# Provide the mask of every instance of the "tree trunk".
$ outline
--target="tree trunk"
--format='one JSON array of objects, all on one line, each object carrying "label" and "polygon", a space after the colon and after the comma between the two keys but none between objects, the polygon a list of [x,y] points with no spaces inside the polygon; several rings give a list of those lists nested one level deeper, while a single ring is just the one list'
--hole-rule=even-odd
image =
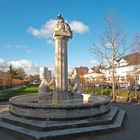
[{"label": "tree trunk", "polygon": [[113,99],[111,99],[115,102],[116,101],[116,97],[115,86],[115,63],[114,65],[115,57],[114,58],[115,54],[114,56],[115,51],[115,47],[113,43],[112,47],[113,45],[112,54],[112,91]]},{"label": "tree trunk", "polygon": [[115,78],[114,74],[115,72],[113,67],[112,69],[112,89],[113,101],[116,101],[116,97],[115,86]]}]

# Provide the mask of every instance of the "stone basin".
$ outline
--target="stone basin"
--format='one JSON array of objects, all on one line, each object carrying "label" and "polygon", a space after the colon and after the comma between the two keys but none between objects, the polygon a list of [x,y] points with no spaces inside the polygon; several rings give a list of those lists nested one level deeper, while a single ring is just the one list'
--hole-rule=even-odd
[{"label": "stone basin", "polygon": [[[83,95],[83,99],[81,102],[81,99],[73,97],[66,101],[55,104],[51,103],[39,103],[38,100],[38,94],[34,95],[26,95],[18,96],[14,97],[9,100],[10,103],[9,108],[10,113],[11,113],[18,116],[30,118],[39,119],[48,119],[52,120],[63,119],[67,120],[68,119],[77,119],[88,118],[105,113],[108,113],[106,112],[110,111],[110,104],[109,100],[106,96],[88,95],[88,101],[86,95]],[[86,97],[86,102],[83,100],[85,100],[84,97]]]}]

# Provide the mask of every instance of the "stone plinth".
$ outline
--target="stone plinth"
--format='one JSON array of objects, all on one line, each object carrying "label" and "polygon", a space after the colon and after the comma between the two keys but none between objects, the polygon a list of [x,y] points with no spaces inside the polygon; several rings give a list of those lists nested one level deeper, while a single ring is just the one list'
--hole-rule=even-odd
[{"label": "stone plinth", "polygon": [[90,102],[84,103],[83,102],[79,96],[81,95],[75,95],[69,96],[69,99],[67,100],[65,99],[61,100],[55,104],[52,103],[52,98],[51,100],[50,95],[48,99],[46,99],[46,103],[38,103],[38,95],[22,95],[24,96],[19,96],[11,98],[10,100],[10,104],[9,111],[13,114],[23,117],[41,119],[54,119],[52,120],[59,119],[65,119],[63,120],[74,119],[87,118],[95,116],[100,114],[107,113],[110,109],[110,104],[109,99],[105,97],[96,96],[90,95],[93,97],[90,97]]}]

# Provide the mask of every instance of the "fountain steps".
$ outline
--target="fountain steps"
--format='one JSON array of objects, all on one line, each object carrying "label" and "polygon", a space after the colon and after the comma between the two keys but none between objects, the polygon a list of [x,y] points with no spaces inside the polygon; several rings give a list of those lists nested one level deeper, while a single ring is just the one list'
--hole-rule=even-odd
[{"label": "fountain steps", "polygon": [[18,126],[27,128],[40,131],[44,131],[47,130],[47,131],[59,129],[72,128],[76,126],[76,127],[91,126],[106,124],[112,123],[116,116],[119,109],[117,108],[112,107],[111,111],[109,113],[99,116],[93,117],[95,118],[77,120],[61,121],[46,121],[27,119],[19,117],[12,115],[8,112],[3,112],[1,116],[1,119],[5,122],[16,125]]},{"label": "fountain steps", "polygon": [[15,134],[27,140],[27,138],[39,140],[41,140],[41,138],[45,139],[62,136],[78,134],[83,133],[81,134],[91,132],[93,133],[98,132],[111,131],[115,129],[119,128],[122,126],[123,118],[124,120],[125,111],[122,110],[117,108],[118,107],[111,107],[111,111],[106,114],[100,115],[101,116],[96,116],[92,118],[87,119],[63,121],[53,121],[45,120],[47,121],[35,120],[27,119],[15,116],[7,112],[4,112],[0,114],[1,119],[0,122],[0,126],[1,130],[2,128]]}]

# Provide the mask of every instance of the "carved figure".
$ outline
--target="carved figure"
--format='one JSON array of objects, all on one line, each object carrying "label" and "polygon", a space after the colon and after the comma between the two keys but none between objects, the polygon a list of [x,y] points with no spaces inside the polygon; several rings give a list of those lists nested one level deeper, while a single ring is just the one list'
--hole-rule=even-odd
[{"label": "carved figure", "polygon": [[71,29],[67,23],[65,23],[63,18],[60,13],[57,17],[57,22],[55,27],[54,30],[55,31],[69,32],[71,32]]},{"label": "carved figure", "polygon": [[41,84],[39,86],[38,91],[39,89],[39,94],[47,94],[45,93],[49,92],[49,88],[53,83],[54,79],[48,80],[44,78],[43,80],[42,78]]},{"label": "carved figure", "polygon": [[73,88],[72,91],[74,93],[82,93],[83,88],[82,87],[80,83],[80,76],[78,75],[77,74],[73,82],[72,81],[71,82],[69,78],[69,83],[72,87]]}]

